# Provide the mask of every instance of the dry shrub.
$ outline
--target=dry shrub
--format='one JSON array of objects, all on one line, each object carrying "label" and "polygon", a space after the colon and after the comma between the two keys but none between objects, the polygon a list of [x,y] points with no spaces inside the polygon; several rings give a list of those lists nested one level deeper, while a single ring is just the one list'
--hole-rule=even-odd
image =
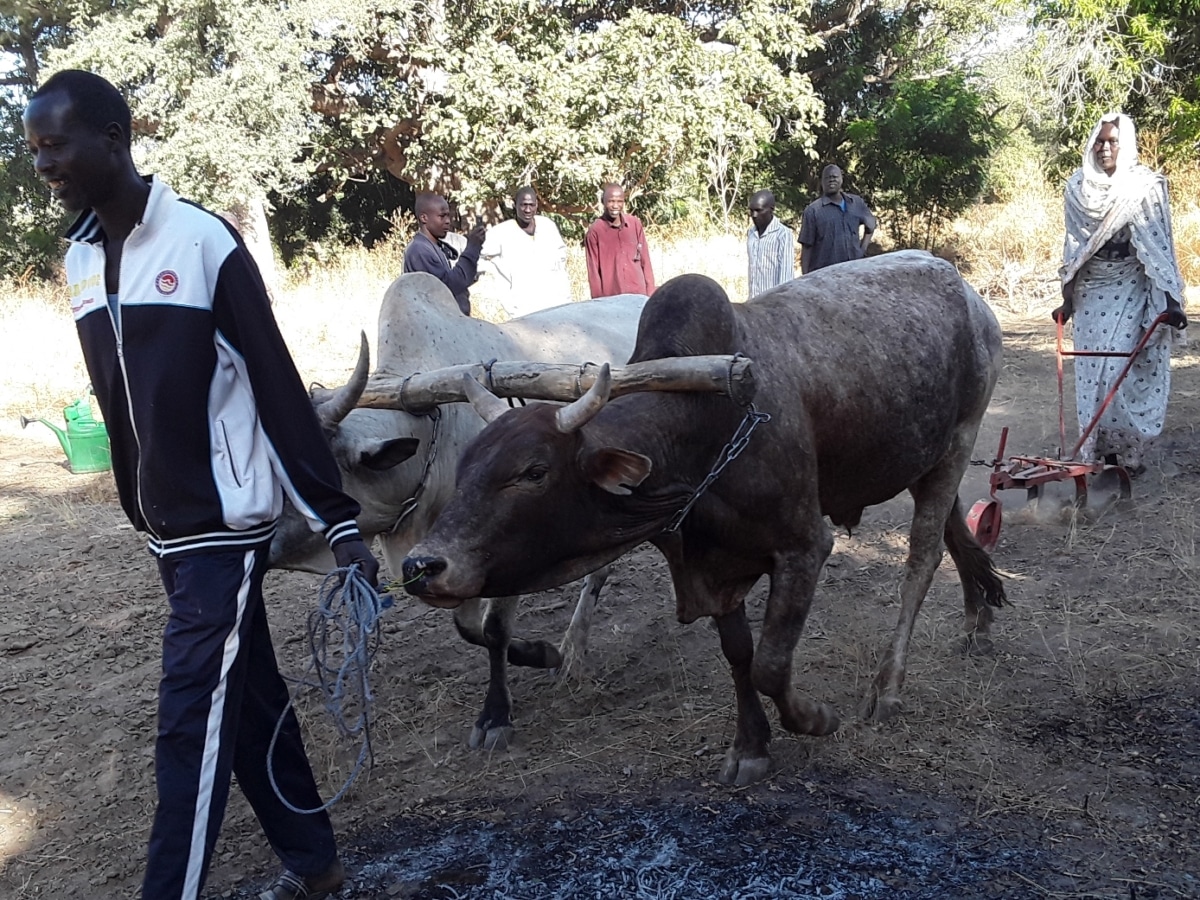
[{"label": "dry shrub", "polygon": [[1185,283],[1189,285],[1200,285],[1200,167],[1194,166],[1178,167],[1168,171],[1176,252]]},{"label": "dry shrub", "polygon": [[[747,300],[747,266],[744,233],[734,234],[695,224],[667,229],[650,227],[647,236],[656,283],[660,284],[678,275],[692,273],[706,275],[719,283],[733,301]],[[568,246],[567,268],[574,300],[584,300],[590,296],[587,274],[585,252],[582,245]]]},{"label": "dry shrub", "polygon": [[[353,367],[362,330],[374,344],[380,300],[389,284],[401,273],[403,252],[416,230],[410,215],[400,215],[391,238],[369,251],[360,249],[328,253],[315,244],[300,265],[288,271],[275,297],[275,315],[305,381],[338,384]],[[1057,280],[1062,238],[1062,196],[1044,187],[1007,204],[979,204],[952,224],[950,245],[940,253],[958,264],[967,278],[993,305],[1014,316],[1043,316],[1060,303]],[[17,281],[3,285],[8,301],[0,310],[0,416],[15,419],[18,414],[59,418],[64,405],[85,393],[88,381],[62,285]],[[729,233],[701,222],[669,229],[650,228],[648,238],[656,279],[660,284],[681,273],[700,273],[715,279],[736,302],[746,298],[745,232]],[[1172,170],[1171,179],[1177,251],[1186,281],[1200,283],[1200,167]],[[583,247],[568,247],[568,272],[575,300],[589,297]],[[506,317],[483,279],[473,292],[477,317],[500,322]]]},{"label": "dry shrub", "polygon": [[18,416],[46,417],[61,425],[61,409],[73,400],[86,394],[89,382],[64,289],[56,285],[32,282],[3,285],[6,303],[0,305],[0,416],[15,421]]},{"label": "dry shrub", "polygon": [[[1057,271],[1061,261],[1063,234],[1062,195],[1044,187],[1006,204],[978,204],[953,223],[950,252],[939,253],[957,263],[967,279],[993,305],[1010,314],[1021,317],[1046,315],[1061,303]],[[1169,171],[1172,212],[1177,256],[1185,284],[1200,285],[1200,168],[1193,165]]]},{"label": "dry shrub", "polygon": [[1060,303],[1057,270],[1060,263],[1063,237],[1062,199],[1046,191],[1028,193],[1023,197],[1008,204],[978,204],[951,225],[956,260],[968,281],[992,304],[1011,314],[1021,317],[1048,313]]}]

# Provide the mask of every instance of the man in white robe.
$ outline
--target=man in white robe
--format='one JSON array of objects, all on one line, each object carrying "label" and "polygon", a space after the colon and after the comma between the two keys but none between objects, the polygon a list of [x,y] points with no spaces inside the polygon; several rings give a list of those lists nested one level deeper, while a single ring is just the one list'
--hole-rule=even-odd
[{"label": "man in white robe", "polygon": [[537,214],[538,202],[536,191],[529,186],[519,189],[514,197],[515,218],[499,224],[489,230],[481,254],[482,261],[495,275],[497,297],[510,319],[546,308],[573,302],[566,267],[566,246],[557,227],[551,219]]}]

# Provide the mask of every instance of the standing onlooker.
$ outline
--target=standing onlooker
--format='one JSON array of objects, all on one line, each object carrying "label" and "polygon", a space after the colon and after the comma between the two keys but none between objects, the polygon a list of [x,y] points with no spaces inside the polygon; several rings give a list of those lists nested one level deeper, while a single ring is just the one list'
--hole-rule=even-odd
[{"label": "standing onlooker", "polygon": [[[1179,330],[1188,324],[1181,306],[1184,284],[1176,259],[1165,177],[1139,164],[1135,124],[1124,114],[1110,113],[1100,119],[1083,149],[1082,166],[1069,178],[1064,196],[1066,235],[1061,276],[1063,303],[1052,315],[1064,321],[1074,315],[1074,349],[1130,353],[1159,314],[1167,313],[1167,324]],[[1145,453],[1163,428],[1170,386],[1170,334],[1161,328],[1137,357],[1098,424],[1080,450],[1081,459],[1120,463],[1135,473],[1142,469]],[[1127,359],[1116,357],[1081,357],[1075,363],[1077,417],[1082,432],[1108,395]]]},{"label": "standing onlooker", "polygon": [[568,303],[572,300],[566,266],[567,250],[558,228],[550,218],[538,215],[538,200],[536,192],[530,185],[518,190],[514,197],[515,218],[501,223],[490,229],[483,244],[481,258],[495,271],[501,283],[500,301],[509,317],[518,317],[538,310]]},{"label": "standing onlooker", "polygon": [[278,726],[272,760],[275,782],[289,802],[304,810],[322,804],[272,646],[261,589],[272,536],[286,496],[327,539],[339,567],[357,563],[373,585],[379,568],[354,523],[360,507],[341,490],[339,470],[273,316],[260,274],[236,230],[212,213],[180,198],[159,177],[142,178],[131,157],[131,110],[114,86],[92,73],[69,69],[53,75],[36,93],[23,114],[25,137],[38,174],[66,209],[80,214],[67,233],[66,276],[81,348],[112,445],[112,469],[122,506],[136,530],[148,534],[170,607],[163,636],[155,764],[157,800],[142,891],[144,900],[195,900],[202,890],[234,775],[286,870],[262,896],[271,900],[327,897],[345,880],[329,816],[294,812],[277,796],[268,774],[268,749]]},{"label": "standing onlooker", "polygon": [[461,253],[445,240],[450,230],[451,216],[448,203],[442,196],[430,193],[417,195],[415,209],[419,230],[404,253],[403,272],[426,272],[434,275],[444,282],[453,294],[463,315],[471,315],[469,289],[477,277],[477,265],[487,229],[484,224],[477,224],[467,236],[465,249]]},{"label": "standing onlooker", "polygon": [[841,262],[863,258],[877,224],[874,216],[860,196],[842,190],[843,174],[837,165],[827,165],[823,171],[821,181],[823,194],[804,210],[799,238],[801,246],[801,269],[804,274]]},{"label": "standing onlooker", "polygon": [[795,278],[794,233],[774,216],[775,198],[770,190],[760,190],[751,196],[748,205],[752,226],[747,233],[748,271],[748,296],[752,298],[765,291]]},{"label": "standing onlooker", "polygon": [[625,202],[625,191],[619,184],[609,183],[602,187],[602,215],[593,222],[585,236],[585,245],[590,291],[592,299],[622,294],[653,294],[655,285],[648,247],[641,222],[637,217],[624,212]]}]

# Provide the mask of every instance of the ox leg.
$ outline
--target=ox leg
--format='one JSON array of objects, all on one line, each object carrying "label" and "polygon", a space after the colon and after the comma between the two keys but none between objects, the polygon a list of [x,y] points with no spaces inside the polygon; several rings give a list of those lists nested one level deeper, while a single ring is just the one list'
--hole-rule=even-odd
[{"label": "ox leg", "polygon": [[991,650],[991,641],[987,635],[994,617],[993,608],[1001,606],[1006,598],[1003,584],[988,554],[979,544],[965,522],[957,495],[945,527],[944,539],[959,575],[963,590],[965,616],[964,625],[965,637],[964,648],[966,652],[987,651]]},{"label": "ox leg", "polygon": [[746,615],[744,604],[740,604],[734,612],[714,618],[720,637],[722,651],[731,667],[735,688],[737,711],[737,728],[734,741],[727,753],[718,778],[721,783],[742,786],[762,779],[767,774],[770,764],[768,745],[770,738],[770,726],[752,678],[754,651],[753,637]]},{"label": "ox leg", "polygon": [[809,548],[803,552],[791,554],[777,564],[771,576],[771,585],[758,648],[753,661],[753,681],[757,690],[771,698],[777,707],[784,728],[794,733],[820,736],[835,732],[839,725],[839,718],[831,706],[801,695],[792,684],[792,659],[812,602],[819,573],[833,546],[833,538],[819,518],[801,544]]},{"label": "ox leg", "polygon": [[917,616],[942,556],[942,542],[948,519],[957,497],[957,489],[969,458],[971,441],[959,434],[945,457],[933,470],[909,488],[914,501],[914,511],[909,540],[909,549],[901,589],[901,610],[891,643],[860,709],[860,715],[865,719],[881,723],[898,713],[902,704],[900,693],[905,676],[907,651]]},{"label": "ox leg", "polygon": [[[507,657],[518,596],[478,601],[469,601],[456,610],[455,623],[461,635],[470,642],[480,644],[487,649],[489,658],[489,684],[482,709],[472,729],[468,745],[473,749],[506,749],[514,731],[511,720],[511,698],[507,681]],[[469,603],[475,606],[459,614]]]},{"label": "ox leg", "polygon": [[559,646],[561,661],[558,668],[558,675],[564,678],[569,677],[576,666],[582,663],[586,655],[589,635],[593,614],[598,603],[600,595],[610,573],[610,566],[605,566],[585,577],[575,611]]},{"label": "ox leg", "polygon": [[[504,610],[511,615],[510,623],[515,620],[516,598],[487,599],[477,598],[465,601],[454,611],[455,626],[462,638],[473,645],[485,648],[489,646],[484,634],[485,618],[498,608],[497,604],[510,603],[511,609]],[[508,664],[527,667],[553,669],[561,664],[559,652],[554,646],[545,641],[524,639],[510,633],[507,654]]]}]

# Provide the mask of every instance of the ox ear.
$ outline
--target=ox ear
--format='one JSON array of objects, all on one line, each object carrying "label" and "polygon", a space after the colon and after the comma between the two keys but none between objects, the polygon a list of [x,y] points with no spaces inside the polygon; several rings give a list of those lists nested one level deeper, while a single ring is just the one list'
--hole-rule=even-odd
[{"label": "ox ear", "polygon": [[359,462],[370,471],[385,471],[411,458],[416,452],[420,443],[419,439],[413,438],[398,438],[376,442],[367,449],[361,450]]},{"label": "ox ear", "polygon": [[469,375],[463,374],[463,385],[466,396],[473,407],[486,423],[490,423],[509,410],[509,406],[481,385]]},{"label": "ox ear", "polygon": [[652,462],[648,457],[635,452],[613,447],[605,447],[589,452],[584,461],[584,471],[587,478],[607,492],[619,495],[628,495],[632,493],[631,488],[640,485],[651,472]]}]

